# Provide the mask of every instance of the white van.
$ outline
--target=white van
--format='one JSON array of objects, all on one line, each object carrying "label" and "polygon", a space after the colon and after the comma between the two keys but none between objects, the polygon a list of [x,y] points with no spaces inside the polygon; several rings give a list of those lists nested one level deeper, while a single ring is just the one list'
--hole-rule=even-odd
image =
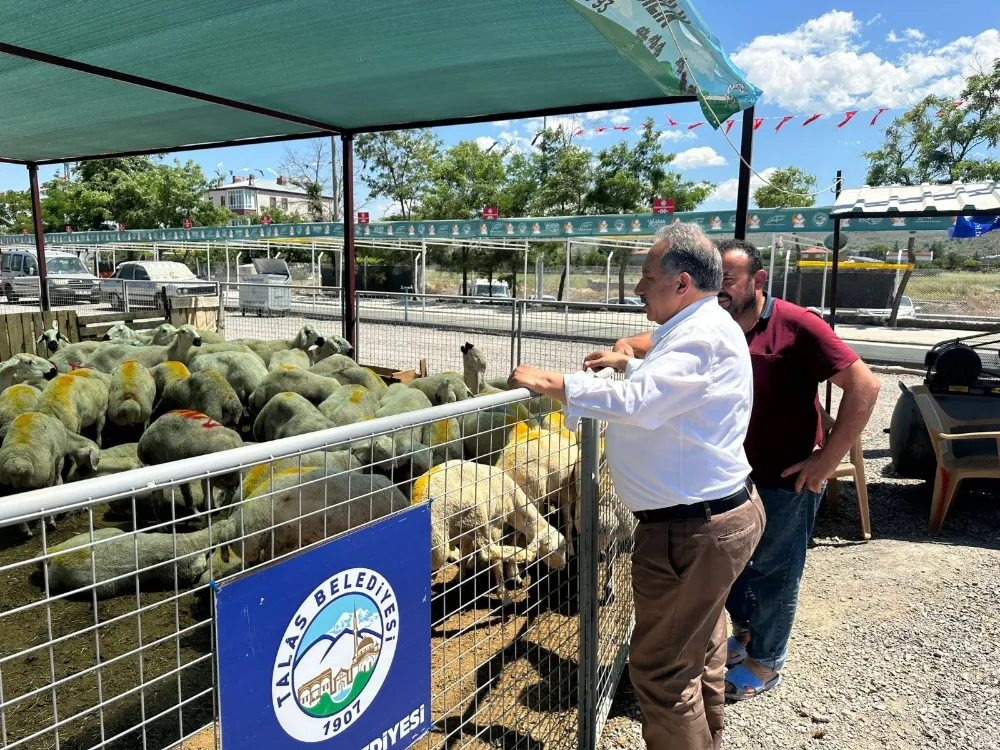
[{"label": "white van", "polygon": [[[489,279],[477,279],[474,281],[470,281],[471,296],[478,298],[510,298],[509,286],[507,282],[495,280],[492,283],[492,295],[491,292],[491,285]],[[465,288],[462,282],[459,282],[458,293],[461,296],[466,296]]]},{"label": "white van", "polygon": [[[98,303],[100,293],[99,280],[76,255],[65,252],[50,250],[46,252],[46,265],[50,303],[54,305],[68,305],[80,303]],[[3,252],[0,264],[0,282],[7,301],[12,303],[25,298],[38,299],[40,290],[36,253],[34,249],[19,249]]]}]

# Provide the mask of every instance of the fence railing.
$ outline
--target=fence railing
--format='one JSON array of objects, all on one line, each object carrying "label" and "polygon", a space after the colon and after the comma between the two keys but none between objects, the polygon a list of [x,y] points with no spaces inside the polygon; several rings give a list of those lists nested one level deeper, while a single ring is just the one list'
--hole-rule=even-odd
[{"label": "fence railing", "polygon": [[[231,449],[188,459],[73,481],[86,471],[75,467],[67,484],[5,497],[0,504],[0,582],[0,748],[170,748],[204,730],[219,742],[212,585],[262,563],[284,559],[433,496],[432,518],[449,540],[432,552],[432,729],[421,748],[469,748],[489,744],[594,748],[622,667],[632,623],[627,549],[631,520],[614,495],[601,455],[598,425],[585,419],[577,433],[563,429],[560,417],[522,389]],[[502,576],[482,565],[476,550],[450,532],[460,512],[480,520],[474,531],[500,545]],[[527,523],[504,504],[515,487],[514,502],[535,509]],[[133,445],[104,450],[128,454]]]}]

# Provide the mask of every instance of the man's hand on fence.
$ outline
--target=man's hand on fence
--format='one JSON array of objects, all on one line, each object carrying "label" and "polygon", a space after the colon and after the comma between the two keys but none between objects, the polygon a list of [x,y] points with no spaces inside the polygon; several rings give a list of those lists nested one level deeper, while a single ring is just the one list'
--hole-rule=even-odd
[{"label": "man's hand on fence", "polygon": [[583,365],[584,370],[590,369],[596,371],[605,368],[610,368],[620,371],[624,371],[629,361],[633,358],[631,348],[626,344],[623,346],[629,351],[621,353],[608,351],[596,351],[588,355],[585,359]]},{"label": "man's hand on fence", "polygon": [[524,365],[519,365],[508,378],[509,389],[526,388],[535,393],[546,395],[562,402],[566,401],[563,376],[558,373],[542,370]]}]

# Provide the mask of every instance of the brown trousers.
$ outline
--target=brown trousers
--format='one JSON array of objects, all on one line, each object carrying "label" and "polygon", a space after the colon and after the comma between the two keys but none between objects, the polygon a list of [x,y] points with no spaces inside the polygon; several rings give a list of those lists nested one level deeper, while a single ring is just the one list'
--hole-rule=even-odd
[{"label": "brown trousers", "polygon": [[643,734],[648,750],[718,750],[722,747],[725,695],[724,680],[727,634],[724,605],[731,586],[749,560],[761,536],[766,517],[756,489],[748,503],[707,520],[700,519],[639,524],[636,528],[632,570],[636,622],[629,653],[629,674],[644,715]]}]

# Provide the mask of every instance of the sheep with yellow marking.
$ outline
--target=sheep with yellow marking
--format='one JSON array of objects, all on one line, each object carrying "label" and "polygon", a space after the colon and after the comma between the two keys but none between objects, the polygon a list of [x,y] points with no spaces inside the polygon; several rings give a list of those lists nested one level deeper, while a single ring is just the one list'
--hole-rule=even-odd
[{"label": "sheep with yellow marking", "polygon": [[133,360],[129,360],[116,367],[112,373],[108,397],[107,416],[113,425],[124,427],[147,427],[151,416],[156,394],[156,382],[151,372],[141,364]]},{"label": "sheep with yellow marking", "polygon": [[210,370],[195,372],[185,378],[179,379],[167,384],[154,412],[158,416],[172,410],[181,409],[190,409],[207,415],[225,426],[232,426],[238,423],[243,414],[243,406],[236,392],[220,373]]},{"label": "sheep with yellow marking", "polygon": [[[0,483],[17,491],[45,488],[62,484],[64,467],[67,458],[78,466],[96,467],[99,462],[99,448],[91,441],[68,431],[62,422],[54,417],[38,412],[29,412],[18,416],[6,427],[6,433],[0,446]],[[29,538],[32,534],[27,523],[21,522],[21,529]],[[54,529],[54,521],[51,517],[46,519],[48,525]]]},{"label": "sheep with yellow marking", "polygon": [[329,420],[308,400],[300,394],[292,392],[281,392],[270,399],[255,419],[253,429],[254,439],[261,442],[327,429],[331,426]]},{"label": "sheep with yellow marking", "polygon": [[474,395],[468,387],[462,376],[455,373],[442,373],[420,378],[416,378],[407,385],[423,392],[434,405],[440,405],[470,398]]},{"label": "sheep with yellow marking", "polygon": [[[433,573],[444,567],[453,548],[458,547],[460,559],[468,561],[472,560],[493,571],[501,601],[505,605],[512,601],[505,584],[505,565],[529,563],[541,558],[552,568],[564,568],[567,560],[566,542],[562,535],[546,521],[510,476],[498,468],[461,460],[453,460],[433,468],[414,482],[412,498],[414,504],[434,499],[431,503],[431,567]],[[527,548],[496,544],[505,523],[521,532],[527,541]],[[459,571],[464,575],[465,565]]]},{"label": "sheep with yellow marking", "polygon": [[96,433],[96,442],[99,447],[102,443],[102,435],[108,412],[111,377],[101,372],[84,368],[75,370],[67,374],[58,375],[45,387],[39,400],[38,411],[52,416],[60,420],[71,433],[82,434],[85,429],[93,427]]},{"label": "sheep with yellow marking", "polygon": [[308,370],[312,363],[309,355],[300,349],[289,349],[275,352],[272,356],[268,364],[268,371],[270,372],[281,367],[290,366],[305,370]]},{"label": "sheep with yellow marking", "polygon": [[42,391],[30,384],[22,383],[10,386],[0,393],[0,429],[11,422],[15,417],[28,412],[37,411],[38,403]]},{"label": "sheep with yellow marking", "polygon": [[362,468],[361,464],[347,450],[331,450],[329,451],[315,451],[297,456],[280,459],[256,465],[243,475],[240,494],[241,499],[251,499],[261,494],[276,477],[289,475],[289,470],[323,468],[332,473]]},{"label": "sheep with yellow marking", "polygon": [[310,371],[316,374],[335,378],[343,384],[362,385],[377,395],[381,398],[387,390],[387,386],[380,376],[369,368],[360,367],[351,358],[344,355],[335,354],[318,362],[310,367]]},{"label": "sheep with yellow marking", "polygon": [[376,411],[380,408],[377,396],[363,386],[350,384],[341,386],[319,405],[319,410],[330,422],[331,426],[343,426],[374,418]]},{"label": "sheep with yellow marking", "polygon": [[156,398],[154,403],[158,403],[167,384],[174,381],[188,377],[190,374],[190,370],[184,363],[173,361],[166,361],[149,369],[153,375],[156,387]]},{"label": "sheep with yellow marking", "polygon": [[260,412],[268,402],[278,393],[289,392],[297,393],[317,406],[331,396],[341,385],[337,379],[316,374],[296,367],[282,365],[268,373],[251,395],[248,406],[256,412]]}]

